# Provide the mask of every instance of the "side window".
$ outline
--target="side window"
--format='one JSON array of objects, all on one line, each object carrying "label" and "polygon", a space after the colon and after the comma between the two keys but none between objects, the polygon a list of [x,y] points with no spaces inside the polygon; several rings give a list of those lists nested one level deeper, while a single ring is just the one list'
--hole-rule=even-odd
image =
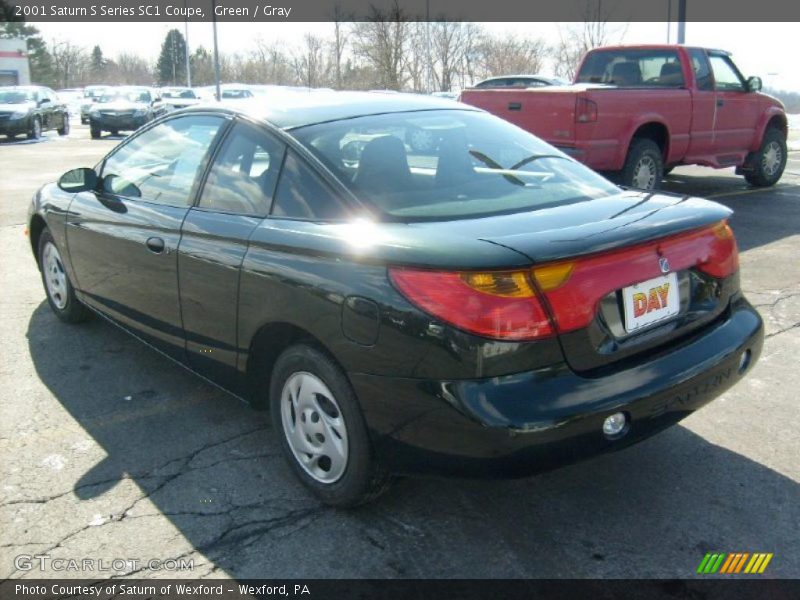
[{"label": "side window", "polygon": [[698,90],[709,91],[714,89],[714,84],[708,59],[705,53],[702,49],[693,48],[688,50],[691,60]]},{"label": "side window", "polygon": [[745,83],[735,67],[729,57],[718,54],[712,54],[709,56],[711,65],[717,90],[722,91],[745,91]]},{"label": "side window", "polygon": [[265,216],[268,212],[283,158],[285,147],[283,143],[265,133],[239,122],[228,135],[221,150],[215,159],[201,195],[199,206],[211,210],[241,214]]},{"label": "side window", "polygon": [[140,198],[149,202],[173,206],[188,206],[192,201],[192,189],[209,148],[225,119],[218,117],[199,115],[174,118],[160,124],[134,137],[106,160],[102,174],[102,185],[105,192],[132,198]]},{"label": "side window", "polygon": [[312,220],[323,220],[338,219],[347,215],[349,206],[331,191],[307,165],[291,151],[288,151],[277,187],[272,212],[273,216]]}]

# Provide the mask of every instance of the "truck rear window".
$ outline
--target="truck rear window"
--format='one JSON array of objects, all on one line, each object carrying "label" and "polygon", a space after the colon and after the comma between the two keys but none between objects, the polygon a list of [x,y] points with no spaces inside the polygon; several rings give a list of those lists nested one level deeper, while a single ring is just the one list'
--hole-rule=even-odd
[{"label": "truck rear window", "polygon": [[673,50],[620,49],[614,50],[591,51],[587,56],[576,79],[577,83],[596,83],[614,85],[622,87],[658,87],[679,88],[685,85],[681,63],[677,52]]},{"label": "truck rear window", "polygon": [[431,110],[374,115],[325,123],[295,129],[291,133],[335,173],[356,196],[388,217],[403,220],[429,220],[466,218],[475,216],[519,212],[593,199],[618,193],[619,189],[592,171],[531,134],[501,119],[482,112],[461,110]]}]

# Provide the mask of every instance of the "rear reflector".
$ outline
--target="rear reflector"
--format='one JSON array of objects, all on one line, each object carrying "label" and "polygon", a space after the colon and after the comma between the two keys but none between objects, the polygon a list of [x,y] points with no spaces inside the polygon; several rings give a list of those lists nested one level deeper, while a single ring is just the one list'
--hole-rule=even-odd
[{"label": "rear reflector", "polygon": [[493,339],[512,341],[526,341],[551,336],[553,331],[548,318],[534,290],[529,271],[474,272],[454,272],[399,268],[389,268],[390,279],[397,288],[410,302],[437,319],[474,334]]}]

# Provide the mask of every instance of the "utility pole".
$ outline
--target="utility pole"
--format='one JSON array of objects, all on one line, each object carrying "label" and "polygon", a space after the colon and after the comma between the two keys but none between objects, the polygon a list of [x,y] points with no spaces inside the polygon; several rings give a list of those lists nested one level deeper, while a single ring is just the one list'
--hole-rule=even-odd
[{"label": "utility pole", "polygon": [[216,12],[216,0],[212,0],[212,12],[213,34],[214,58],[215,75],[216,97],[217,101],[221,101],[220,78],[220,71],[218,47]]},{"label": "utility pole", "polygon": [[685,44],[686,11],[686,4],[687,0],[678,0],[678,35],[677,44]]}]

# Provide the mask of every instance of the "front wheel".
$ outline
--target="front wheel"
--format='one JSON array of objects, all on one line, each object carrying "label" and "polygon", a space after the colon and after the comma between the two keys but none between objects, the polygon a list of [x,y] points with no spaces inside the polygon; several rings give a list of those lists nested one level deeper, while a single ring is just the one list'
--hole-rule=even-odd
[{"label": "front wheel", "polygon": [[94,125],[90,125],[90,135],[92,139],[99,139],[101,136],[102,130],[98,127]]},{"label": "front wheel", "polygon": [[39,117],[34,117],[32,121],[30,130],[27,135],[27,138],[31,140],[37,140],[41,138],[42,132],[42,126]]},{"label": "front wheel", "polygon": [[309,346],[301,344],[291,347],[282,353],[276,362],[272,373],[270,389],[270,406],[273,425],[278,432],[283,453],[299,480],[326,504],[343,507],[361,504],[379,496],[386,488],[390,479],[375,461],[360,408],[349,382],[337,364],[325,354]]},{"label": "front wheel", "polygon": [[60,253],[51,234],[48,229],[44,229],[40,236],[38,248],[39,266],[49,305],[58,318],[64,322],[77,323],[85,320],[88,315],[88,310],[75,295],[74,289],[65,270]]},{"label": "front wheel", "polygon": [[629,149],[625,164],[621,173],[621,184],[624,186],[644,190],[654,190],[659,187],[664,174],[664,167],[661,149],[654,141],[644,138],[633,139]]},{"label": "front wheel", "polygon": [[57,130],[58,136],[65,136],[69,134],[70,128],[69,117],[65,114],[63,117],[62,127]]},{"label": "front wheel", "polygon": [[775,128],[769,128],[765,134],[761,146],[758,151],[751,155],[749,162],[752,170],[745,173],[745,180],[753,186],[762,187],[770,187],[779,181],[785,168],[787,160],[787,149],[786,138],[780,130]]}]

